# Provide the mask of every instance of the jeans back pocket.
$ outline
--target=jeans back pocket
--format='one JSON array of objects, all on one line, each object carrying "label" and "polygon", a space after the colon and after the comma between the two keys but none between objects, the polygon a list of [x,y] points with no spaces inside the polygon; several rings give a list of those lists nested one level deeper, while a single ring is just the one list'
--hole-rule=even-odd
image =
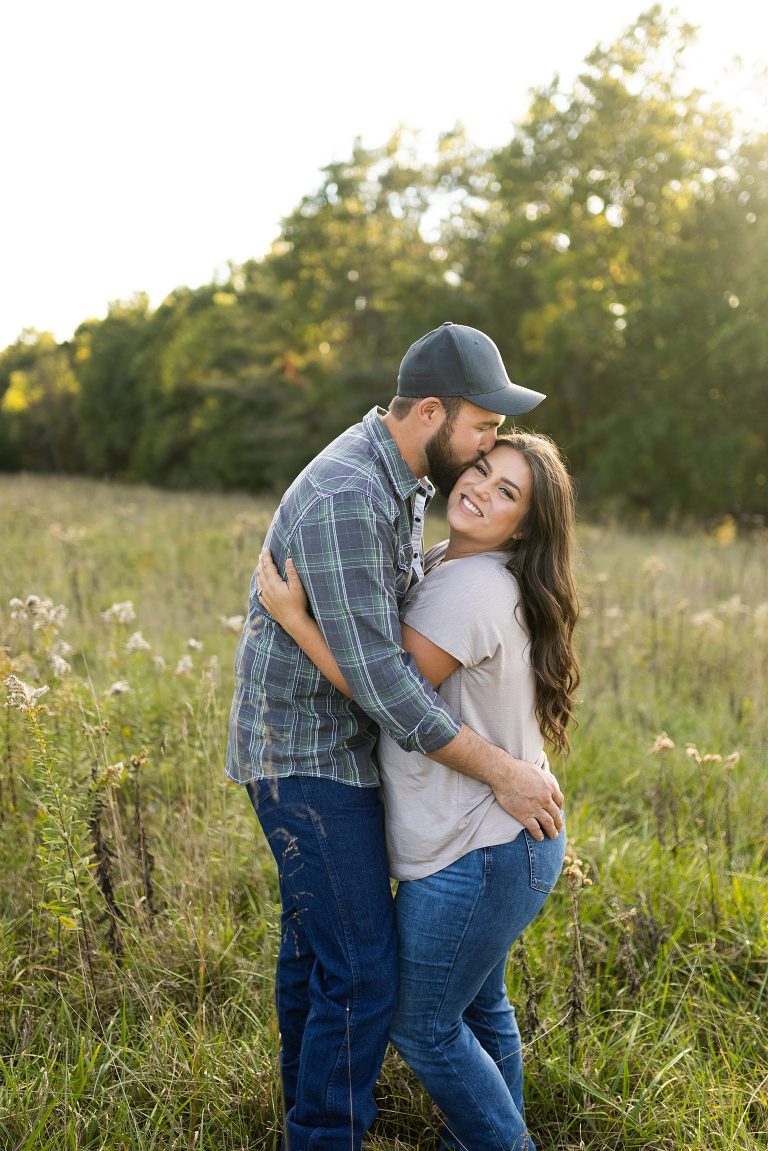
[{"label": "jeans back pocket", "polygon": [[546,838],[542,841],[534,840],[527,830],[522,831],[527,845],[530,871],[530,885],[533,890],[549,893],[555,885],[562,871],[566,842],[566,830],[564,825],[562,831],[555,839]]}]

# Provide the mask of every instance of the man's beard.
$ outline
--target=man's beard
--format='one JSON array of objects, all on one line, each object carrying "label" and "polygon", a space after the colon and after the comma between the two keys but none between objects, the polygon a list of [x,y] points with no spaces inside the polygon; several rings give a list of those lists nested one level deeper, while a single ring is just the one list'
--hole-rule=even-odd
[{"label": "man's beard", "polygon": [[477,459],[479,455],[470,460],[457,460],[451,446],[452,422],[445,420],[425,446],[425,451],[428,465],[427,474],[441,495],[447,498],[459,475]]}]

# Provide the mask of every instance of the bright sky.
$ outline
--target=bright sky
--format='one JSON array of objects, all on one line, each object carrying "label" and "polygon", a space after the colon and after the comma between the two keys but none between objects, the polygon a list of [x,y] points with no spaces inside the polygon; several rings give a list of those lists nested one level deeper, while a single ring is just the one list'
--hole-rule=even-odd
[{"label": "bright sky", "polygon": [[[530,89],[547,84],[556,72],[570,85],[592,47],[610,43],[647,8],[651,0],[532,0],[394,0],[376,5],[359,0],[6,0],[0,11],[0,130],[3,169],[0,187],[0,350],[15,340],[24,327],[53,331],[58,340],[68,339],[82,319],[105,316],[109,302],[146,290],[154,307],[175,287],[206,284],[228,264],[264,254],[279,231],[280,220],[320,184],[323,165],[349,157],[356,135],[370,148],[383,144],[399,124],[418,131],[428,154],[439,133],[462,121],[471,140],[482,146],[502,145],[528,106]],[[695,61],[695,83],[713,90],[739,54],[744,62],[739,83],[768,59],[768,8],[751,0],[678,0],[677,11],[701,29]]]}]

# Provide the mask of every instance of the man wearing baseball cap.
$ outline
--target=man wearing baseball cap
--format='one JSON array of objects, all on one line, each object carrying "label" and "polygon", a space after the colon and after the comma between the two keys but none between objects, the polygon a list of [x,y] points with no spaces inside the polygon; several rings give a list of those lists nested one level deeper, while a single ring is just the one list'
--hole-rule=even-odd
[{"label": "man wearing baseball cap", "polygon": [[398,376],[398,396],[421,397],[432,395],[459,397],[489,411],[496,411],[505,416],[525,414],[546,397],[541,393],[513,384],[509,379],[498,349],[489,337],[472,327],[446,322],[413,343],[402,360]]},{"label": "man wearing baseball cap", "polygon": [[537,840],[559,834],[563,797],[554,777],[488,743],[462,721],[420,675],[400,643],[399,605],[412,580],[420,578],[422,517],[436,485],[446,495],[459,473],[492,447],[504,418],[531,411],[545,396],[510,382],[496,344],[483,332],[448,322],[412,343],[401,362],[396,393],[387,410],[375,408],[310,462],[284,495],[265,538],[265,551],[284,575],[290,557],[305,588],[313,614],[352,692],[351,700],[334,688],[260,604],[257,568],[251,581],[248,615],[238,648],[227,754],[227,775],[245,785],[277,863],[282,903],[281,938],[275,989],[281,1040],[281,1072],[285,1106],[284,1151],[357,1151],[377,1112],[372,1091],[383,1060],[397,992],[396,935],[373,748],[381,727],[405,750],[416,750],[453,769],[489,784],[502,807],[518,818]]}]

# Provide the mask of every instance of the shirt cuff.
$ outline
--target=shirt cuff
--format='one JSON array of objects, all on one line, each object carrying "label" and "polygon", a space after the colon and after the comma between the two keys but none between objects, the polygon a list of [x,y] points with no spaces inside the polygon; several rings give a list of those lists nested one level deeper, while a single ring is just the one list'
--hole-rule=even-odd
[{"label": "shirt cuff", "polygon": [[446,708],[446,710],[438,710],[425,718],[414,730],[405,736],[392,736],[404,751],[413,751],[428,754],[444,747],[455,738],[461,727],[461,722]]}]

